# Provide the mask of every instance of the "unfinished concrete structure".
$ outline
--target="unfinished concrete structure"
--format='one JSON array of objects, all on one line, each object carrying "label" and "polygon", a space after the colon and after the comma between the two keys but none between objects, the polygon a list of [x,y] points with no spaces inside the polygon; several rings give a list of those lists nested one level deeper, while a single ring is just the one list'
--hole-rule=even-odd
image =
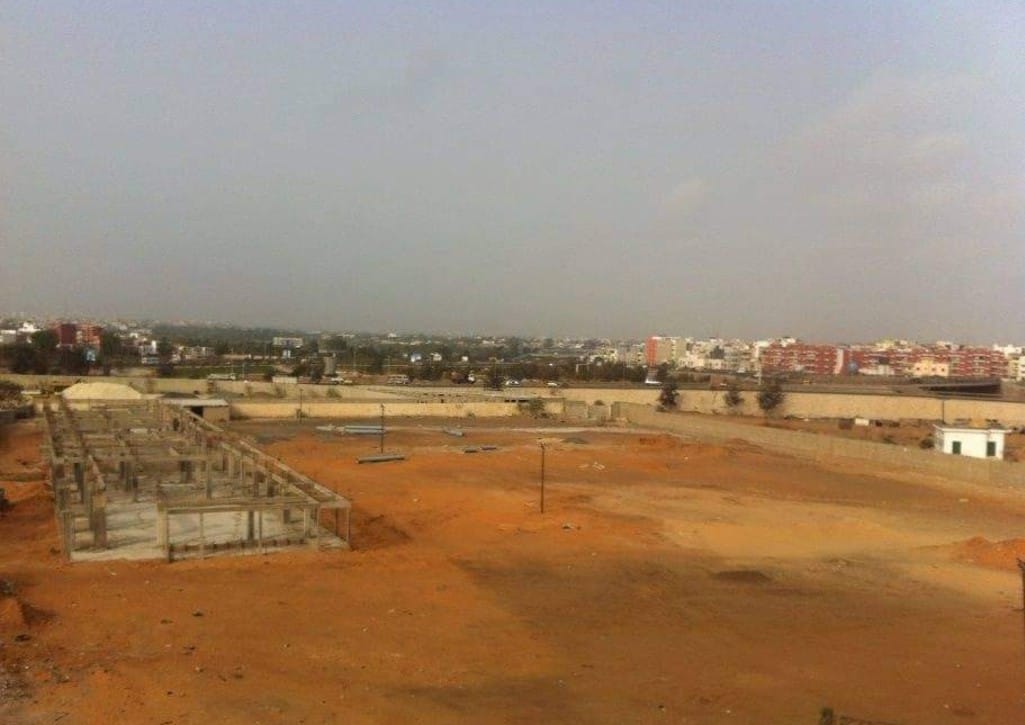
[{"label": "unfinished concrete structure", "polygon": [[303,545],[318,548],[349,548],[351,502],[185,408],[152,400],[95,402],[73,406],[61,396],[42,405],[48,435],[43,449],[48,462],[63,553],[70,560],[113,558],[178,558],[224,552],[263,551],[273,548]]}]

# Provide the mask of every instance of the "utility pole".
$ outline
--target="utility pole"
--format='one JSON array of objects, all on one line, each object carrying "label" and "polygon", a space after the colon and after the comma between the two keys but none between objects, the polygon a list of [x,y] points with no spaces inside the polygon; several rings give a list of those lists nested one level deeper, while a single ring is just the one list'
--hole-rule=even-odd
[{"label": "utility pole", "polygon": [[545,455],[546,447],[543,441],[539,441],[541,456],[540,479],[540,513],[544,514],[545,506]]},{"label": "utility pole", "polygon": [[380,406],[380,432],[379,436],[380,446],[380,453],[384,454],[384,441],[385,409],[383,403]]},{"label": "utility pole", "polygon": [[1017,557],[1017,564],[1022,576],[1023,607],[1023,620],[1025,620],[1025,561]]}]

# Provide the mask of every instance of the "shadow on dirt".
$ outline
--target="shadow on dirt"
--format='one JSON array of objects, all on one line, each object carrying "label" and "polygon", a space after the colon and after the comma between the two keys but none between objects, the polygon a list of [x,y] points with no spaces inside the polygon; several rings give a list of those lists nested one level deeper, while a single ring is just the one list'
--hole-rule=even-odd
[{"label": "shadow on dirt", "polygon": [[411,536],[388,517],[382,514],[372,515],[358,507],[354,507],[352,511],[352,527],[354,532],[358,532],[358,537],[354,537],[354,549],[361,550],[371,550],[382,549],[405,544],[412,540]]}]

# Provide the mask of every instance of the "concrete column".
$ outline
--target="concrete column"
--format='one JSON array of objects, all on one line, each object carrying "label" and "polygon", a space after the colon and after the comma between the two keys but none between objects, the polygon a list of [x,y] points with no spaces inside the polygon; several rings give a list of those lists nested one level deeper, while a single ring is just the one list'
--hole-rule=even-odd
[{"label": "concrete column", "polygon": [[166,551],[168,545],[169,531],[169,516],[166,510],[158,508],[157,515],[157,544]]},{"label": "concrete column", "polygon": [[105,507],[106,497],[104,492],[97,492],[93,498],[93,509],[91,517],[91,526],[94,536],[94,548],[106,549],[108,547],[107,526]]},{"label": "concrete column", "polygon": [[200,549],[200,558],[205,558],[205,536],[204,519],[204,515],[201,511],[199,514],[199,527]]},{"label": "concrete column", "polygon": [[75,534],[74,515],[72,511],[64,510],[62,514],[62,520],[61,520],[63,532],[62,541],[62,552],[69,561],[75,548]]},{"label": "concrete column", "polygon": [[261,509],[258,513],[258,548],[261,554],[264,550],[263,545],[263,512]]}]

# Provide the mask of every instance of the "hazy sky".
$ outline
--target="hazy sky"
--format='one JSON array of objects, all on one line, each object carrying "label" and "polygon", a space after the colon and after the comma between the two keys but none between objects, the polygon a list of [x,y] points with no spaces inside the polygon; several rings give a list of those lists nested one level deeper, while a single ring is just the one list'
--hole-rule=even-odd
[{"label": "hazy sky", "polygon": [[2,63],[0,67],[0,311],[57,312],[295,325],[308,328],[643,336],[652,333],[757,337],[787,333],[815,340],[856,340],[890,336],[1025,343],[1025,2],[558,2],[460,3],[12,2],[0,0]]}]

